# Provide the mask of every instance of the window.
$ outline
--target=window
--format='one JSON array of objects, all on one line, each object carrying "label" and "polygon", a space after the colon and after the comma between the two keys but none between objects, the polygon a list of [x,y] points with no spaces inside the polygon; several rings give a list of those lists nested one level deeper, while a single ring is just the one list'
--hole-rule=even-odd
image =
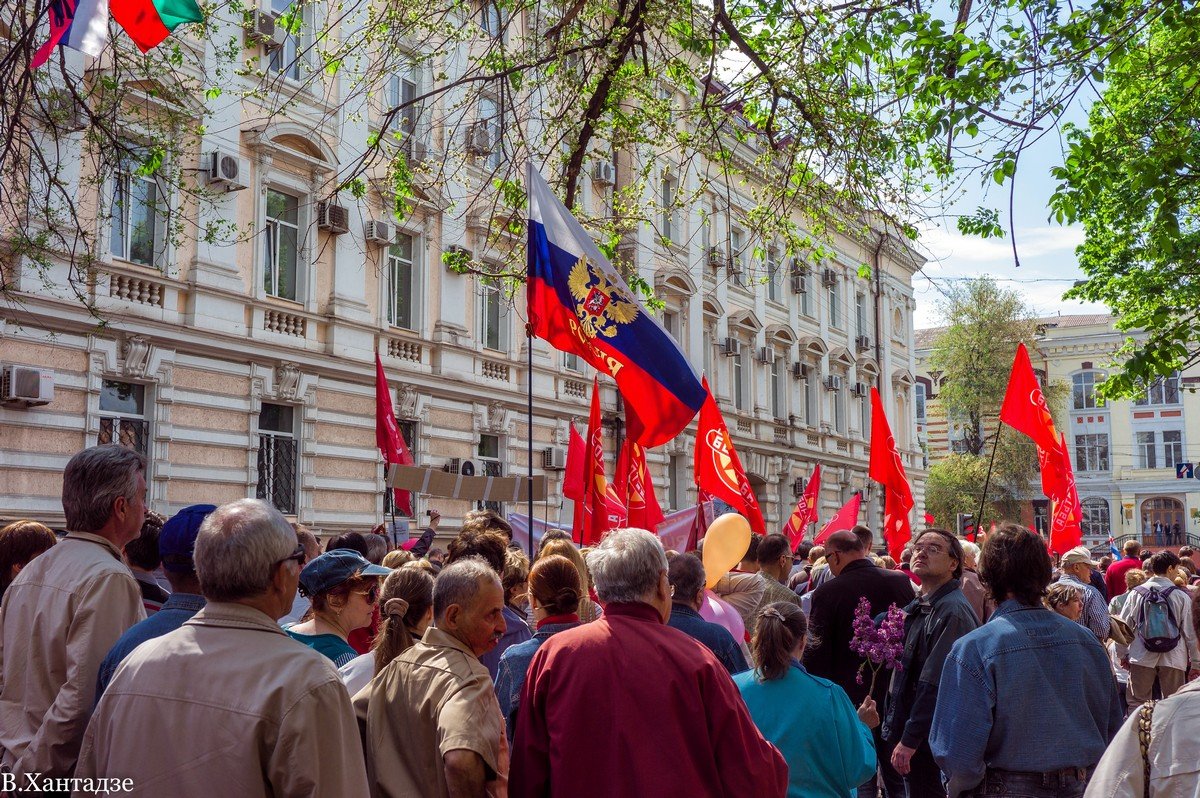
[{"label": "window", "polygon": [[388,78],[386,97],[387,111],[398,108],[386,131],[401,139],[406,154],[410,159],[413,155],[411,143],[420,109],[415,102],[417,94],[417,85],[414,72],[410,72],[393,75]]},{"label": "window", "polygon": [[670,455],[668,459],[669,482],[668,493],[668,502],[672,510],[682,509],[686,500],[686,492],[687,488],[685,458],[680,455]]},{"label": "window", "polygon": [[575,372],[582,372],[582,360],[578,354],[564,352],[562,359],[562,367],[567,370]]},{"label": "window", "polygon": [[141,384],[104,380],[102,384],[99,404],[100,424],[97,444],[116,443],[148,456],[149,421],[146,416],[145,386]]},{"label": "window", "polygon": [[856,293],[855,316],[855,330],[857,336],[868,336],[866,296],[861,293]]},{"label": "window", "polygon": [[139,164],[131,158],[125,158],[118,164],[114,181],[110,241],[111,252],[114,257],[145,266],[156,267],[156,253],[161,247],[163,209],[158,184],[155,178],[138,174]]},{"label": "window", "polygon": [[1138,467],[1145,469],[1152,469],[1157,467],[1155,432],[1151,431],[1136,432],[1136,448],[1138,459]]},{"label": "window", "polygon": [[1107,434],[1085,434],[1075,436],[1076,470],[1080,472],[1101,472],[1109,470],[1109,447]]},{"label": "window", "polygon": [[415,329],[414,298],[418,289],[415,281],[414,254],[413,238],[409,235],[399,234],[396,243],[389,246],[387,253],[388,295],[388,322],[393,326],[409,329]]},{"label": "window", "polygon": [[871,409],[869,399],[864,395],[857,399],[859,410],[860,431],[864,439],[869,438],[870,424],[870,411]]},{"label": "window", "polygon": [[748,392],[743,383],[745,347],[739,353],[731,358],[732,364],[732,381],[734,404],[736,409],[740,411],[746,409],[746,395]]},{"label": "window", "polygon": [[298,299],[297,281],[299,262],[299,198],[268,187],[266,194],[266,204],[264,290],[269,295],[291,300]]},{"label": "window", "polygon": [[503,120],[499,105],[496,100],[490,97],[485,96],[479,98],[477,120],[486,129],[489,149],[486,155],[486,166],[490,169],[498,169],[502,156],[501,139],[503,124]]},{"label": "window", "polygon": [[799,309],[801,314],[809,317],[813,316],[810,296],[812,275],[806,275],[806,290],[799,294],[800,300],[800,305]]},{"label": "window", "polygon": [[269,70],[293,80],[302,80],[301,67],[305,57],[307,33],[305,29],[306,15],[305,8],[298,3],[293,3],[288,0],[271,0],[271,9],[276,19],[276,30],[282,33],[284,37],[282,45],[271,52],[268,64]]},{"label": "window", "polygon": [[1170,404],[1176,404],[1180,403],[1179,380],[1179,373],[1175,372],[1170,377],[1160,378],[1151,384],[1144,395],[1135,400],[1135,405],[1140,406]]},{"label": "window", "polygon": [[1178,430],[1165,430],[1163,434],[1164,467],[1174,468],[1179,463],[1185,462],[1182,435],[1182,431]]},{"label": "window", "polygon": [[1089,498],[1082,501],[1081,505],[1082,513],[1082,534],[1085,539],[1107,539],[1111,527],[1109,502],[1101,498]]},{"label": "window", "polygon": [[840,329],[842,326],[842,320],[839,303],[838,292],[836,281],[833,285],[829,286],[827,295],[829,306],[829,323],[831,327]]},{"label": "window", "polygon": [[916,419],[919,424],[925,423],[926,419],[926,386],[922,383],[917,382],[914,386],[914,402],[916,414]]},{"label": "window", "polygon": [[[396,423],[403,440],[414,460],[414,464],[419,464],[416,444],[417,440],[417,421],[396,418]],[[384,489],[384,517],[399,514],[394,502],[394,491],[390,489]],[[410,494],[410,504],[415,518],[419,516],[417,504],[419,493],[413,490]]]},{"label": "window", "polygon": [[774,247],[768,247],[766,254],[767,288],[768,299],[772,301],[780,301],[781,297],[779,282],[779,258],[778,249]]},{"label": "window", "polygon": [[788,413],[786,391],[785,393],[786,377],[785,373],[786,364],[782,355],[777,355],[770,368],[770,387],[771,405],[773,417],[777,419],[785,419]]},{"label": "window", "polygon": [[745,244],[745,238],[742,231],[734,229],[730,231],[730,243],[731,251],[730,255],[733,263],[733,270],[732,280],[734,284],[741,286],[745,285],[745,263],[742,251]]},{"label": "window", "polygon": [[678,313],[671,311],[663,311],[662,324],[665,331],[678,342],[680,338],[679,319]]},{"label": "window", "polygon": [[1092,371],[1085,371],[1072,376],[1072,407],[1076,410],[1091,409],[1103,406],[1103,402],[1096,396],[1095,386],[1098,381],[1098,372]]},{"label": "window", "polygon": [[259,434],[257,498],[270,502],[283,514],[296,514],[298,443],[294,428],[294,408],[290,406],[262,403],[258,424]]},{"label": "window", "polygon": [[844,434],[846,430],[845,405],[844,390],[839,389],[830,392],[832,414],[834,422],[834,428],[839,434]]},{"label": "window", "polygon": [[952,454],[969,454],[969,447],[967,441],[962,438],[957,438],[952,440],[951,441],[951,450]]},{"label": "window", "polygon": [[661,178],[660,189],[660,231],[663,238],[670,242],[676,242],[681,239],[680,232],[677,228],[674,204],[676,200],[676,182],[674,178],[665,174]]},{"label": "window", "polygon": [[495,37],[500,37],[503,33],[503,22],[499,4],[494,0],[482,0],[480,7],[480,16],[479,23],[484,32],[490,36]]},{"label": "window", "polygon": [[480,315],[480,330],[481,342],[485,348],[500,351],[506,351],[508,347],[508,313],[501,287],[498,283],[485,279],[481,286],[482,292]]},{"label": "window", "polygon": [[810,376],[803,380],[803,393],[804,403],[803,410],[805,423],[810,427],[815,427],[819,421],[816,399],[816,388],[815,383],[817,379],[810,370]]},{"label": "window", "polygon": [[[479,476],[502,477],[504,473],[501,457],[501,446],[500,435],[482,434],[478,445],[477,453],[481,466]],[[478,509],[488,509],[498,512],[502,512],[502,503],[493,501],[483,501],[478,503]]]}]

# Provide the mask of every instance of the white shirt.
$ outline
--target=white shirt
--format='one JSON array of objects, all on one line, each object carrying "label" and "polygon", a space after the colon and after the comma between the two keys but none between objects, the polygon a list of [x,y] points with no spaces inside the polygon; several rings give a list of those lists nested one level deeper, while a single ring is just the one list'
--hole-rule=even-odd
[{"label": "white shirt", "polygon": [[288,614],[279,620],[280,627],[299,623],[304,615],[311,606],[311,599],[302,596],[297,592],[291,609]]},{"label": "white shirt", "polygon": [[[1161,653],[1149,652],[1137,633],[1138,611],[1146,601],[1136,588],[1129,593],[1129,597],[1119,615],[1135,632],[1134,639],[1127,650],[1130,662],[1143,667],[1166,667],[1187,671],[1189,661],[1200,664],[1200,653],[1192,620],[1191,598],[1186,589],[1178,588],[1168,597],[1181,633],[1180,642],[1170,651]],[[1144,584],[1145,587],[1155,587],[1161,590],[1177,586],[1164,576],[1151,576]]]},{"label": "white shirt", "polygon": [[344,665],[338,668],[338,672],[351,697],[355,696],[361,690],[368,685],[375,675],[374,651],[370,651],[358,656]]}]

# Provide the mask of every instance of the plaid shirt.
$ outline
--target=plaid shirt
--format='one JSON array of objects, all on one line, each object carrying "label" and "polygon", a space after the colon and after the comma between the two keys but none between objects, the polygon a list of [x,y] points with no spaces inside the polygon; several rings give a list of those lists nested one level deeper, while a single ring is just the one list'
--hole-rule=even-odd
[{"label": "plaid shirt", "polygon": [[1078,622],[1092,631],[1101,642],[1108,638],[1110,629],[1110,618],[1106,604],[1100,593],[1091,585],[1082,581],[1067,573],[1063,573],[1058,579],[1058,583],[1071,585],[1079,588],[1083,601],[1083,612]]}]

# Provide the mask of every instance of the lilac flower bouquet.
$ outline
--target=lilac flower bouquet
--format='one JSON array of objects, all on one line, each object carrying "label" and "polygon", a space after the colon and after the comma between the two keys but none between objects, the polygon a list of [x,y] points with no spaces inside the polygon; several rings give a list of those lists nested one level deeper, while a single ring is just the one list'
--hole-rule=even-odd
[{"label": "lilac flower bouquet", "polygon": [[864,595],[859,601],[854,613],[853,634],[850,647],[853,652],[865,658],[858,672],[857,681],[861,685],[864,681],[864,669],[870,666],[872,674],[868,693],[873,693],[876,679],[881,668],[886,667],[899,671],[904,650],[905,634],[904,624],[905,614],[894,603],[890,605],[885,616],[878,627],[872,619],[870,603]]}]

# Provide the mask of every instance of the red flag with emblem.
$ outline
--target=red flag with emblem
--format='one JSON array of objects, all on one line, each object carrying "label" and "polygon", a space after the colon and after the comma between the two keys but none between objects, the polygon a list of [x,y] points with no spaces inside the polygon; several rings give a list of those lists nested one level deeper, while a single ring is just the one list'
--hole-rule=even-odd
[{"label": "red flag with emblem", "polygon": [[862,501],[862,494],[856,492],[851,498],[822,529],[814,540],[814,545],[823,545],[830,535],[837,531],[848,531],[857,525]]},{"label": "red flag with emblem", "polygon": [[753,531],[759,534],[766,534],[764,520],[755,496],[731,440],[722,415],[710,391],[705,377],[703,386],[707,394],[700,411],[694,463],[695,483],[713,497],[721,499],[747,518]]},{"label": "red flag with emblem", "polygon": [[[376,433],[377,445],[384,457],[385,465],[396,464],[409,465],[413,463],[413,459],[399,430],[392,404],[389,386],[379,354],[376,352]],[[397,510],[406,516],[412,517],[411,496],[408,490],[394,489],[394,504]]]},{"label": "red flag with emblem", "polygon": [[792,551],[803,541],[809,524],[817,522],[817,502],[820,491],[820,465],[818,464],[815,468],[795,509],[781,533],[788,537]]},{"label": "red flag with emblem", "polygon": [[1017,348],[1004,401],[1000,413],[1000,420],[1029,437],[1041,448],[1050,451],[1059,447],[1059,437],[1026,348],[1022,342]]},{"label": "red flag with emblem", "polygon": [[618,499],[612,485],[608,482],[605,473],[602,425],[597,377],[594,381],[586,442],[584,510],[579,540],[581,545],[593,545],[599,542],[605,532],[624,524],[624,507]]},{"label": "red flag with emblem", "polygon": [[869,473],[870,478],[881,484],[885,491],[883,535],[888,544],[889,554],[899,562],[904,545],[911,539],[911,526],[909,515],[914,505],[914,501],[901,458],[887,420],[878,390],[872,387],[872,432],[870,444]]},{"label": "red flag with emblem", "polygon": [[629,526],[653,531],[665,519],[656,497],[646,462],[644,448],[627,437],[622,446],[614,479],[616,497],[625,503],[627,510],[627,522]]},{"label": "red flag with emblem", "polygon": [[1038,447],[1039,463],[1042,469],[1043,490],[1053,503],[1049,546],[1053,553],[1062,554],[1082,544],[1081,507],[1075,479],[1066,446],[1065,436],[1060,434],[1060,445],[1048,452]]}]

